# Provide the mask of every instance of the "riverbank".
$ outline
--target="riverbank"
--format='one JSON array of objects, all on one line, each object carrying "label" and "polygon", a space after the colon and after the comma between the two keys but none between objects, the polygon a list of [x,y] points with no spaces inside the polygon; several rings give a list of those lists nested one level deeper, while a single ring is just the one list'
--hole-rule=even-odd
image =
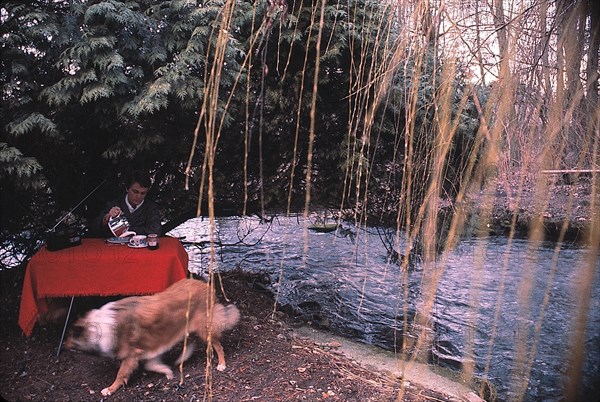
[{"label": "riverbank", "polygon": [[[445,395],[449,400],[464,401],[482,401],[471,387],[460,379],[460,373],[414,361],[404,361],[395,353],[373,346],[366,345],[328,332],[304,326],[293,329],[296,336],[309,341],[321,347],[330,349],[334,353],[341,355],[367,368],[385,373],[391,378],[401,379],[410,387],[424,388]],[[488,392],[493,391],[488,388]]]},{"label": "riverbank", "polygon": [[[585,242],[591,223],[600,218],[600,211],[590,211],[593,200],[596,206],[600,206],[600,191],[596,190],[595,201],[592,185],[592,176],[583,176],[575,180],[558,175],[540,173],[541,178],[531,177],[520,183],[517,177],[510,179],[497,179],[490,186],[492,194],[481,191],[470,192],[466,199],[466,208],[469,213],[467,226],[468,230],[475,232],[479,226],[480,220],[487,208],[490,214],[489,231],[495,235],[508,235],[514,222],[514,229],[516,237],[527,237],[530,231],[539,220],[547,240],[558,240],[564,223],[567,225],[563,240],[571,242]],[[546,181],[540,184],[540,180]]]},{"label": "riverbank", "polygon": [[[382,367],[375,368],[360,358],[343,354],[338,347],[317,342],[315,337],[297,336],[284,313],[273,313],[273,301],[269,293],[264,292],[265,284],[259,276],[236,271],[222,276],[222,283],[226,296],[238,306],[242,313],[242,321],[223,341],[229,368],[224,372],[213,371],[209,379],[212,401],[290,400],[364,401],[395,401],[401,391],[403,401],[463,401],[470,396],[460,395],[465,389],[430,387],[436,377],[424,374],[420,382],[406,375],[391,374]],[[1,308],[2,340],[0,378],[0,395],[7,401],[72,401],[95,400],[126,401],[138,400],[151,401],[203,401],[209,389],[205,375],[206,358],[203,350],[198,351],[184,366],[181,379],[168,380],[162,375],[138,369],[133,374],[127,386],[108,398],[103,398],[99,391],[112,382],[118,369],[118,362],[107,358],[63,350],[57,358],[56,353],[62,327],[61,323],[37,325],[31,337],[25,339],[17,324],[18,311],[23,269],[0,271],[2,277]],[[75,314],[80,314],[102,300],[82,298],[76,301]],[[165,361],[172,363],[178,354],[174,351],[166,355]]]}]

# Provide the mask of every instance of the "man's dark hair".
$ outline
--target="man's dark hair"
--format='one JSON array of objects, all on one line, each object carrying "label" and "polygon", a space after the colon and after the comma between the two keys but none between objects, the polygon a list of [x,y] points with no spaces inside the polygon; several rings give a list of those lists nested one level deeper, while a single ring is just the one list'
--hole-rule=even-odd
[{"label": "man's dark hair", "polygon": [[135,182],[139,183],[142,187],[146,188],[150,188],[152,184],[150,176],[146,173],[138,170],[135,170],[126,175],[126,179],[125,184],[128,190]]}]

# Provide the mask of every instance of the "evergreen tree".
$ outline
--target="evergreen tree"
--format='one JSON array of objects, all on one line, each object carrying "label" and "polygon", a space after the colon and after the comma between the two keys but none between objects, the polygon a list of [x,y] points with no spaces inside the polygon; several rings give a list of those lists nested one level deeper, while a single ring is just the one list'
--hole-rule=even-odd
[{"label": "evergreen tree", "polygon": [[[200,190],[209,110],[219,128],[214,170],[216,204],[224,213],[257,212],[263,207],[302,209],[306,187],[313,87],[317,56],[319,60],[311,181],[314,205],[349,207],[368,214],[391,207],[385,196],[398,197],[403,177],[405,125],[404,116],[407,88],[418,86],[418,113],[413,140],[424,145],[419,151],[426,156],[435,130],[433,101],[441,63],[433,53],[417,78],[411,77],[413,60],[393,64],[397,28],[390,9],[376,1],[325,2],[324,24],[320,27],[321,1],[217,2],[92,0],[64,1],[41,0],[24,5],[14,0],[2,4],[2,124],[0,144],[0,178],[11,197],[3,197],[3,229],[14,240],[32,214],[39,231],[51,226],[99,183],[107,183],[78,211],[89,220],[112,191],[120,191],[118,174],[134,166],[147,169],[155,175],[154,195],[173,225],[195,213]],[[428,167],[425,163],[414,172],[416,180],[427,181]],[[226,6],[234,6],[231,21],[221,26]],[[192,151],[189,190],[184,187],[185,173]],[[363,209],[363,196],[370,198],[376,210]],[[210,90],[217,71],[218,97]],[[217,43],[221,30],[227,30],[227,42]],[[459,161],[469,145],[466,141],[456,157]],[[466,122],[466,139],[475,125]],[[222,60],[215,55],[223,48]],[[456,93],[463,91],[457,80]],[[469,108],[454,111],[459,115]],[[389,84],[383,78],[394,77]]]}]

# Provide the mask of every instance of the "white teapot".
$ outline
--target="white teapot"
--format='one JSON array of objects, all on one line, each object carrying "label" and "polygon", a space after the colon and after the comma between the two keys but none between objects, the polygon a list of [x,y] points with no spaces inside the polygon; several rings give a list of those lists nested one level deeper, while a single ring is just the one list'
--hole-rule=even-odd
[{"label": "white teapot", "polygon": [[108,222],[108,226],[111,231],[115,237],[125,237],[133,235],[136,235],[136,233],[128,230],[130,226],[129,222],[125,215],[122,214],[116,217],[111,217]]}]

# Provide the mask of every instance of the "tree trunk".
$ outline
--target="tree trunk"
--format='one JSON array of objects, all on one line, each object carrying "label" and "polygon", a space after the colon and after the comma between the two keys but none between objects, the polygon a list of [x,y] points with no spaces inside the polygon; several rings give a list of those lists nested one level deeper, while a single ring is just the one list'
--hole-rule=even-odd
[{"label": "tree trunk", "polygon": [[[594,135],[590,135],[595,132],[599,123],[597,111],[599,107],[600,75],[599,57],[600,51],[600,2],[596,0],[589,0],[587,6],[587,15],[589,18],[589,44],[587,54],[587,67],[586,71],[587,89],[586,109],[587,123],[585,132],[588,133],[587,138],[589,142],[586,148],[586,153],[591,150],[591,140]],[[587,162],[592,162],[593,155],[587,154],[585,157]]]}]

